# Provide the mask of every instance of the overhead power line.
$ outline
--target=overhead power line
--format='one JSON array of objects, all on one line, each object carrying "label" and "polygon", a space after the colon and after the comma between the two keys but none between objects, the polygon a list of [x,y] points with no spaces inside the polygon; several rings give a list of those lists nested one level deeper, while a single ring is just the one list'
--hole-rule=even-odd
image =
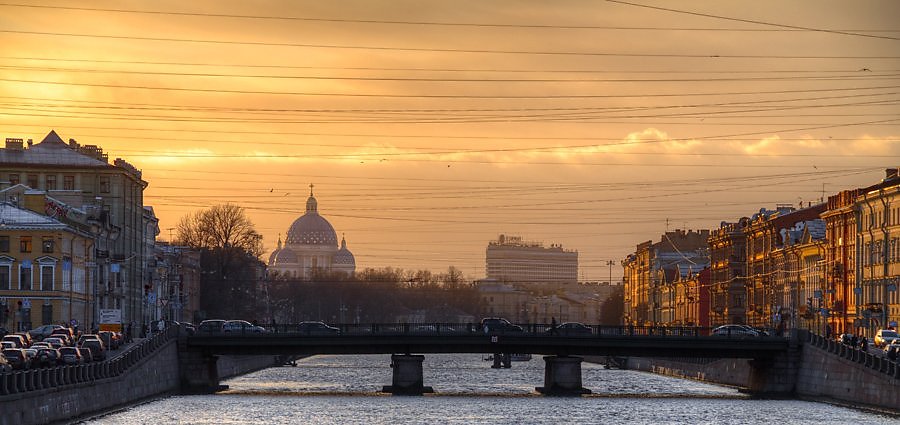
[{"label": "overhead power line", "polygon": [[843,75],[818,75],[782,76],[767,77],[689,78],[572,78],[565,79],[559,78],[444,78],[406,77],[374,77],[323,75],[283,75],[261,74],[197,73],[182,72],[115,70],[99,69],[36,67],[0,65],[0,69],[52,72],[106,74],[151,75],[186,77],[233,78],[297,79],[302,80],[392,81],[411,82],[442,82],[465,83],[590,83],[601,82],[605,83],[696,82],[770,81],[789,81],[872,80],[896,79],[900,74],[890,73],[857,72]]},{"label": "overhead power line", "polygon": [[786,29],[828,33],[833,34],[891,40],[900,40],[898,37],[884,36],[839,30],[833,30],[794,25],[783,24],[747,19],[723,16],[691,11],[682,10],[642,4],[618,0],[604,0],[610,3],[670,12],[674,13],[732,21],[737,22],[776,27]]},{"label": "overhead power line", "polygon": [[881,59],[900,59],[900,56],[884,55],[747,55],[714,53],[704,54],[656,53],[632,53],[552,51],[506,50],[476,49],[427,48],[386,46],[341,45],[335,44],[295,43],[287,43],[223,40],[191,39],[90,34],[45,32],[39,31],[0,30],[0,33],[7,33],[29,35],[131,40],[190,43],[256,46],[314,48],[389,51],[427,52],[479,54],[526,55],[564,56],[673,58],[734,59],[866,59],[872,60]]},{"label": "overhead power line", "polygon": [[398,98],[492,99],[540,99],[603,98],[630,98],[663,97],[712,96],[753,95],[850,91],[900,88],[900,86],[886,86],[816,89],[735,92],[681,93],[662,93],[611,95],[592,94],[578,95],[451,95],[429,94],[391,94],[357,93],[303,92],[232,90],[228,89],[202,89],[198,88],[127,85],[92,83],[84,83],[38,80],[30,80],[7,78],[0,78],[0,81],[41,84],[115,88],[217,93],[238,94],[257,94],[303,96],[363,97]]},{"label": "overhead power line", "polygon": [[[211,67],[294,69],[332,71],[338,70],[365,71],[439,72],[455,72],[470,73],[474,72],[495,73],[550,73],[607,74],[611,73],[632,74],[752,74],[775,73],[845,73],[860,72],[860,68],[826,69],[791,69],[721,70],[657,70],[635,69],[606,70],[562,69],[507,69],[485,68],[406,68],[384,67],[331,67],[264,64],[249,64],[243,63],[237,64],[198,62],[176,62],[138,61],[99,59],[81,59],[13,56],[0,56],[4,60],[42,61],[63,62],[144,65]],[[898,69],[873,69],[878,72],[898,72]]]},{"label": "overhead power line", "polygon": [[[841,33],[848,32],[898,32],[894,30],[831,30],[813,29],[773,24],[764,24],[782,27],[778,29],[703,28],[699,27],[661,27],[657,26],[635,27],[618,26],[542,24],[529,24],[517,23],[513,24],[495,23],[420,21],[346,19],[330,18],[319,18],[295,16],[249,15],[230,14],[130,9],[97,8],[50,5],[42,5],[7,3],[0,3],[0,6],[100,12],[175,16],[267,20],[321,22],[364,24],[381,24],[427,26],[471,27],[496,28],[562,29],[591,30],[642,30],[665,31],[715,31],[738,32],[768,32],[791,31],[823,31]],[[744,22],[759,23],[751,21]]]}]

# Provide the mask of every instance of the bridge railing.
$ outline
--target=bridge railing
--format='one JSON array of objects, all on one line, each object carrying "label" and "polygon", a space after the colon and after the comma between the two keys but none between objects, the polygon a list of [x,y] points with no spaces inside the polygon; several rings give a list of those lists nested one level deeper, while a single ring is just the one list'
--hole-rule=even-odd
[{"label": "bridge railing", "polygon": [[891,360],[885,357],[869,353],[860,349],[861,348],[851,346],[832,339],[828,339],[820,335],[811,332],[807,332],[806,342],[811,345],[827,352],[881,373],[896,379],[900,379],[900,366],[896,360]]},{"label": "bridge railing", "polygon": [[[561,324],[557,325],[542,323],[521,323],[508,326],[490,326],[486,328],[478,323],[403,323],[335,324],[314,326],[307,322],[297,324],[274,324],[233,328],[213,334],[219,335],[264,336],[278,335],[291,336],[352,336],[375,335],[396,335],[401,334],[430,336],[459,335],[498,334],[547,337],[552,336],[588,338],[617,337],[663,337],[692,338],[709,337],[742,339],[755,337],[743,332],[733,331],[714,333],[712,327],[678,326],[607,326],[603,325],[579,326]],[[198,331],[197,335],[205,335]]]},{"label": "bridge railing", "polygon": [[172,326],[127,348],[106,360],[76,365],[65,365],[0,373],[0,398],[7,396],[33,391],[39,391],[63,387],[120,376],[143,359],[177,336],[177,329]]}]

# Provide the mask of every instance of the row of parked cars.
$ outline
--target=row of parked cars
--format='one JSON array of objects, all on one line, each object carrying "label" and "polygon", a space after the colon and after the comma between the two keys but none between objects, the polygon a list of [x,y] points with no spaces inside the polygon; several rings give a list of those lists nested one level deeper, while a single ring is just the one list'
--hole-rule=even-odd
[{"label": "row of parked cars", "polygon": [[21,332],[4,335],[0,340],[0,372],[8,372],[12,370],[22,370],[63,365],[73,365],[106,359],[108,349],[118,349],[123,339],[120,333],[107,331],[96,334],[85,334],[77,335],[73,329],[59,325],[45,325],[26,332]]}]

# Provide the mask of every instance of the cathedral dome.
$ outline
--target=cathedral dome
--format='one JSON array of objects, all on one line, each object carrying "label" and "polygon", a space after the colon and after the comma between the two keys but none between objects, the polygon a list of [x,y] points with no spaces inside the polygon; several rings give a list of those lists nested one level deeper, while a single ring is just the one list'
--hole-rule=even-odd
[{"label": "cathedral dome", "polygon": [[338,265],[351,266],[355,266],[355,259],[352,253],[347,249],[346,242],[344,238],[342,238],[341,243],[341,247],[335,254],[333,258],[333,264]]},{"label": "cathedral dome", "polygon": [[295,253],[291,250],[286,247],[275,251],[272,254],[270,261],[270,265],[294,264],[298,263],[297,257]]},{"label": "cathedral dome", "polygon": [[317,202],[311,191],[307,202],[306,213],[293,222],[288,232],[286,240],[286,245],[319,245],[337,247],[337,240],[335,230],[329,222],[317,212]]}]

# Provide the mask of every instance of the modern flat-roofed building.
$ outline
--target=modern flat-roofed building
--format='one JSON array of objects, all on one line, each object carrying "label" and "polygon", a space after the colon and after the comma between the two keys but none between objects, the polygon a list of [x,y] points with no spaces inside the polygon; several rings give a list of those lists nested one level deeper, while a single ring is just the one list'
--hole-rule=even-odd
[{"label": "modern flat-roofed building", "polygon": [[501,234],[496,241],[491,241],[486,250],[486,277],[496,281],[517,284],[545,284],[564,285],[577,283],[578,269],[578,251],[564,249],[560,244],[553,244],[549,247],[544,247],[542,243],[536,242],[527,242],[518,236],[510,236]]}]

